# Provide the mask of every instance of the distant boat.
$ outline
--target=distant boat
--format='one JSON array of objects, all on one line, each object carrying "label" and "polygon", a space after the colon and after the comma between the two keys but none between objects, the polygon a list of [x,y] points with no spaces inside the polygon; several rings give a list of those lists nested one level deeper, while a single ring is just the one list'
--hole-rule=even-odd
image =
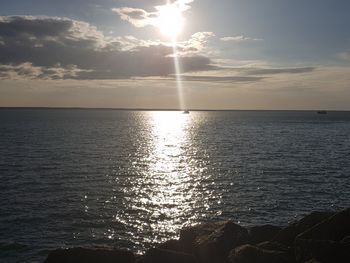
[{"label": "distant boat", "polygon": [[184,109],[183,114],[189,114],[190,113],[189,110],[185,110]]},{"label": "distant boat", "polygon": [[327,114],[327,111],[317,111],[317,114]]}]

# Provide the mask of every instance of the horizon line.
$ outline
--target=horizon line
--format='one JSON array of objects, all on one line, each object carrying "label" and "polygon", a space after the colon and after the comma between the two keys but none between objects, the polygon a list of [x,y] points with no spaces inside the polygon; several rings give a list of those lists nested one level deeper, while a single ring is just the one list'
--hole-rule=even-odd
[{"label": "horizon line", "polygon": [[[128,108],[106,107],[45,107],[37,106],[39,107],[14,106],[6,107],[0,106],[0,110],[23,110],[27,109],[38,110],[109,110],[132,111],[183,111],[182,109],[176,108],[136,108],[138,107],[132,108]],[[350,110],[323,109],[215,109],[193,108],[189,108],[185,110],[192,111],[294,111],[315,112],[319,111],[340,112],[349,112]]]}]

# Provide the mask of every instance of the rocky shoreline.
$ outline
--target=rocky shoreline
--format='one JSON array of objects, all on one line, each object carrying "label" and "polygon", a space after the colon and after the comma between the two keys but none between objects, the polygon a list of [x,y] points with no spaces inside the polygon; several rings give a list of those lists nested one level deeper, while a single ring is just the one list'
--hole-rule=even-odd
[{"label": "rocky shoreline", "polygon": [[59,249],[51,251],[44,263],[148,263],[306,263],[343,263],[350,263],[350,208],[339,212],[314,212],[283,228],[271,225],[265,225],[245,228],[231,221],[209,223],[205,223],[190,227],[183,228],[180,232],[179,240],[170,240],[147,251],[142,255],[136,255],[129,251],[113,249],[115,250],[96,248],[81,248]]}]

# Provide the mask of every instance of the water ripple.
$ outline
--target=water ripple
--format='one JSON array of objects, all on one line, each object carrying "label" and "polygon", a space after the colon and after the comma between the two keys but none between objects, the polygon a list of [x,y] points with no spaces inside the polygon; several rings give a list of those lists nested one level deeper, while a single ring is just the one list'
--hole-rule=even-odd
[{"label": "water ripple", "polygon": [[183,226],[205,221],[221,219],[233,219],[244,225],[268,223],[283,224],[312,210],[339,209],[350,205],[350,164],[347,159],[350,154],[350,113],[330,113],[325,116],[319,116],[311,112],[193,112],[186,114],[175,112],[140,112],[79,110],[15,111],[0,110],[0,244],[1,256],[7,262],[40,262],[49,250],[58,247],[86,245],[98,245],[117,246],[142,251],[156,243],[175,237]]}]

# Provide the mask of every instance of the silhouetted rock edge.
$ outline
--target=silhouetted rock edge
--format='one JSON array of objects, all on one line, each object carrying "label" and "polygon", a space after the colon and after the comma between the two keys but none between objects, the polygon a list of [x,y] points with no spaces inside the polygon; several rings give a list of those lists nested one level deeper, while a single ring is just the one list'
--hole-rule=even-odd
[{"label": "silhouetted rock edge", "polygon": [[341,263],[350,262],[350,208],[339,212],[312,212],[301,219],[282,228],[278,226],[268,225],[256,226],[247,228],[230,221],[203,223],[190,227],[186,227],[181,230],[179,240],[169,240],[148,250],[142,255],[136,256],[133,252],[116,249],[90,248],[80,248],[58,249],[50,252],[44,263],[120,263],[227,263],[299,263],[312,262],[327,263],[334,262]]}]

